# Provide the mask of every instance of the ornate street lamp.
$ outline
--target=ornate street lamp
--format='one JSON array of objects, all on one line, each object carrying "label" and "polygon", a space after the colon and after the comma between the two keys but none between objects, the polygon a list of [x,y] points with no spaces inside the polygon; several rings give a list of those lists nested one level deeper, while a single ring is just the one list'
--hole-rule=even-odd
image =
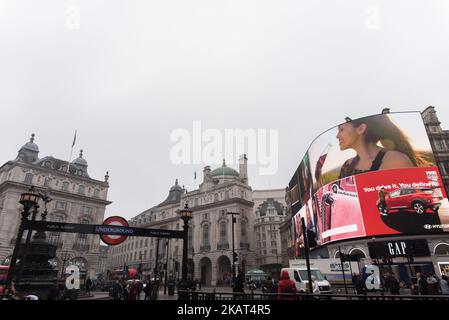
[{"label": "ornate street lamp", "polygon": [[188,227],[189,220],[193,218],[192,217],[193,211],[189,208],[188,203],[187,201],[184,208],[178,212],[178,213],[180,217],[183,221],[184,223],[183,227],[184,231],[183,248],[182,272],[182,280],[183,286],[185,286],[187,278],[187,266],[188,238],[188,231],[189,225]]},{"label": "ornate street lamp", "polygon": [[[35,187],[31,186],[28,192],[21,194],[20,198],[19,203],[23,205],[23,210],[21,213],[22,218],[21,219],[21,224],[20,224],[11,261],[6,283],[6,287],[10,286],[13,276],[16,270],[15,270],[20,247],[23,235],[24,229],[24,225],[28,219],[30,213],[30,209],[38,204],[39,199],[39,195],[34,192],[34,188]],[[31,233],[31,230],[27,231]]]}]

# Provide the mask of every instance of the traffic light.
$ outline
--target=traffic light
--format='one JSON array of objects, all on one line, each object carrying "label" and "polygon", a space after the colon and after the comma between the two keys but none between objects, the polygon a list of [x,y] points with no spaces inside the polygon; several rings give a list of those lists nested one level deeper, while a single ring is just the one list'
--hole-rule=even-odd
[{"label": "traffic light", "polygon": [[238,255],[235,251],[233,254],[233,261],[234,263],[238,261]]}]

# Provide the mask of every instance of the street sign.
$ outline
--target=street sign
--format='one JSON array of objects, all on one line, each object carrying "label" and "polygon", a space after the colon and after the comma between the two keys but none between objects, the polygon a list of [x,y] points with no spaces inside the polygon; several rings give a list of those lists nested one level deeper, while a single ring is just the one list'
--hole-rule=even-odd
[{"label": "street sign", "polygon": [[[127,239],[127,235],[101,234],[100,237],[103,242],[109,245],[117,245],[123,242]],[[103,222],[103,226],[112,226],[129,227],[127,220],[122,217],[118,216],[113,216],[108,218]]]},{"label": "street sign", "polygon": [[184,239],[184,232],[179,230],[153,229],[126,227],[119,225],[102,225],[80,224],[55,222],[43,221],[27,221],[23,224],[25,230],[47,231],[52,232],[61,232],[85,234],[113,235],[118,236],[118,235],[129,236],[149,237],[166,238],[171,238]]}]

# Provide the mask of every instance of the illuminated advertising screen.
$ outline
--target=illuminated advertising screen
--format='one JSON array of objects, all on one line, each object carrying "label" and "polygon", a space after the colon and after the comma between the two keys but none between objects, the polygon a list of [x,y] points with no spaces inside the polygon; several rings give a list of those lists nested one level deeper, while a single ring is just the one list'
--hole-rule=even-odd
[{"label": "illuminated advertising screen", "polygon": [[347,121],[323,133],[314,140],[289,183],[290,194],[295,200],[292,204],[293,224],[296,230],[297,242],[302,244],[304,240],[300,232],[300,218],[304,217],[309,239],[316,245],[322,245],[333,241],[364,237],[400,234],[435,234],[449,232],[449,206],[446,193],[439,170],[436,164],[424,124],[419,111],[376,115]]}]

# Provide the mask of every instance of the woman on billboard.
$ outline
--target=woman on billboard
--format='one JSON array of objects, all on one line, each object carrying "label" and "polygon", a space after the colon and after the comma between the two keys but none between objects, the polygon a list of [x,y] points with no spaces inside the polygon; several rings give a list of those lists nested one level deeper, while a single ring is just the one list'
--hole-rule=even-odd
[{"label": "woman on billboard", "polygon": [[[387,115],[379,115],[354,120],[350,120],[345,123],[338,126],[338,131],[337,138],[339,142],[340,150],[354,149],[358,155],[345,161],[340,171],[339,179],[353,175],[372,171],[405,168],[421,166],[427,166],[427,163],[413,148],[409,138],[395,125]],[[381,143],[382,147],[378,144]]]}]

